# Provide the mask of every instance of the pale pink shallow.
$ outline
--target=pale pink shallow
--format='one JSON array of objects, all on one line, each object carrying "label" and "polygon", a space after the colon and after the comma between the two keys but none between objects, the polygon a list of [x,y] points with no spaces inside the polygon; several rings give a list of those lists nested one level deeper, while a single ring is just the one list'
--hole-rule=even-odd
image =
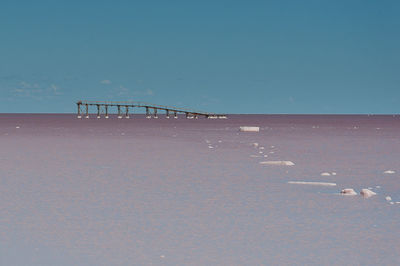
[{"label": "pale pink shallow", "polygon": [[[400,116],[289,116],[248,115],[230,116],[228,120],[184,119],[145,119],[142,114],[129,119],[78,119],[73,115],[50,115],[0,114],[0,265],[252,265],[269,264],[294,265],[327,264],[400,265],[400,204],[395,203],[400,200]],[[357,192],[369,187],[378,195],[365,199],[360,196],[342,196],[338,193],[344,188],[354,188]],[[288,184],[289,181],[332,182],[338,186],[316,186]],[[295,166],[261,165],[259,161],[293,161]],[[239,132],[239,126],[260,126],[260,132]],[[322,172],[338,173],[330,176],[321,176]],[[385,196],[391,196],[393,204],[385,200]],[[383,174],[387,170],[394,170],[395,174]]]}]

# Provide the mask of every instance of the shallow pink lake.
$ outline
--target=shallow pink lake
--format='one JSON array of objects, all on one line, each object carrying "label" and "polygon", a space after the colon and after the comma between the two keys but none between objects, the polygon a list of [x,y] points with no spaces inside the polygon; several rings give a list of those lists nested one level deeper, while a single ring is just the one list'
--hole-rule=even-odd
[{"label": "shallow pink lake", "polygon": [[[0,114],[0,265],[289,265],[400,265],[400,116],[258,115],[229,115],[227,119],[165,119],[162,115],[157,119],[147,119],[142,115],[135,115],[129,119],[77,119],[75,115],[63,114]],[[358,193],[364,188],[369,188],[378,194],[370,198],[339,195],[343,188],[352,188]],[[289,180],[337,183],[336,187],[288,184]],[[292,161],[294,166],[259,164],[264,161]],[[261,132],[239,132],[239,126],[259,126]]]}]

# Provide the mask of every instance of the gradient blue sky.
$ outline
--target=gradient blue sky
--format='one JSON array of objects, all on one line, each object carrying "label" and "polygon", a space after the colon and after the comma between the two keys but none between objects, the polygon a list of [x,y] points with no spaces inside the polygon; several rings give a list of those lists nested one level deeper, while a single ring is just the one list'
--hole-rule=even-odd
[{"label": "gradient blue sky", "polygon": [[0,112],[75,112],[77,100],[133,100],[188,107],[214,112],[229,113],[378,113],[400,113],[400,1],[340,0],[290,1],[53,1],[14,1],[2,0],[0,6]]}]

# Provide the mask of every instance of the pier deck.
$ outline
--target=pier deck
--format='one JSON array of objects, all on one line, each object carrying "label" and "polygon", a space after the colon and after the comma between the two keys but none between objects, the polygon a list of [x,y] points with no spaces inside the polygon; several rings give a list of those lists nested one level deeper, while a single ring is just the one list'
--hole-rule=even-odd
[{"label": "pier deck", "polygon": [[129,118],[130,111],[133,112],[134,108],[144,108],[146,112],[146,118],[158,118],[159,111],[165,112],[166,118],[170,118],[172,114],[174,118],[178,118],[178,114],[185,114],[185,117],[189,119],[196,118],[200,116],[210,119],[222,119],[227,118],[226,115],[220,114],[211,113],[181,108],[174,107],[154,104],[142,102],[127,102],[105,101],[78,101],[77,103],[78,118],[83,118],[81,117],[89,118],[90,107],[96,107],[97,118],[101,118],[102,113],[105,118],[109,118],[110,111],[115,110],[116,108],[118,118]]}]

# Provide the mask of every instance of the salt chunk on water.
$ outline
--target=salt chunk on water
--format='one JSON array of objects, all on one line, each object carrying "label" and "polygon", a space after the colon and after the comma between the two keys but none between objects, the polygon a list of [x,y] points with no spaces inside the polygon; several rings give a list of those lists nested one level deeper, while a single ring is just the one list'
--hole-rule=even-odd
[{"label": "salt chunk on water", "polygon": [[350,188],[346,188],[342,190],[341,193],[343,195],[357,195],[357,193],[353,190],[355,189]]},{"label": "salt chunk on water", "polygon": [[368,189],[362,189],[360,193],[364,198],[368,198],[373,196],[377,194],[376,193]]}]

